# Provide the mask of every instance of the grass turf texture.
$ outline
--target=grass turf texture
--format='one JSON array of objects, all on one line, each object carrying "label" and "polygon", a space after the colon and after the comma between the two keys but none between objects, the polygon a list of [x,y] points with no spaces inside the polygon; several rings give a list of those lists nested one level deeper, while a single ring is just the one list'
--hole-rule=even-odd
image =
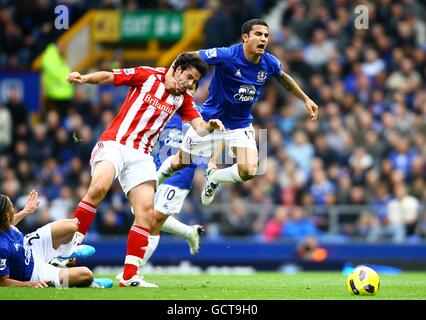
[{"label": "grass turf texture", "polygon": [[[145,277],[147,281],[156,283],[161,288],[120,288],[116,279],[113,288],[109,289],[80,288],[62,289],[49,288],[43,289],[0,287],[0,296],[2,300],[140,300],[277,300],[388,300],[426,300],[426,272],[405,272],[400,275],[390,276],[380,275],[380,290],[376,296],[363,297],[351,295],[347,292],[345,278],[340,272],[307,272],[291,275],[279,273],[266,273],[260,272],[252,275],[175,275],[171,274],[159,275],[149,275]],[[116,275],[97,275],[114,279]]]}]

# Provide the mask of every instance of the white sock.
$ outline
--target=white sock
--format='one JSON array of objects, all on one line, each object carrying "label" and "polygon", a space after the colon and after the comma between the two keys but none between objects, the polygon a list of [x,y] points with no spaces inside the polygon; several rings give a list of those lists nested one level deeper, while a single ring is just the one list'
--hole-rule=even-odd
[{"label": "white sock", "polygon": [[56,250],[59,256],[60,257],[68,258],[75,250],[77,246],[76,242],[74,240],[66,244],[61,244]]},{"label": "white sock", "polygon": [[170,156],[162,163],[160,167],[157,171],[157,175],[158,185],[162,184],[167,178],[173,175],[176,171],[172,170],[171,166],[171,162],[174,156]]},{"label": "white sock", "polygon": [[169,216],[166,220],[161,229],[161,231],[174,234],[182,238],[187,239],[190,235],[192,233],[193,229],[192,227],[181,222],[172,216]]},{"label": "white sock", "polygon": [[145,252],[145,254],[141,262],[140,267],[142,267],[148,262],[152,255],[155,251],[158,245],[160,239],[160,235],[154,236],[150,235],[148,238],[149,242]]},{"label": "white sock", "polygon": [[241,182],[243,181],[240,176],[238,170],[238,164],[235,164],[231,166],[223,169],[219,169],[214,172],[209,180],[215,183],[232,183]]},{"label": "white sock", "polygon": [[68,243],[61,244],[56,250],[58,252],[59,256],[59,257],[63,257],[65,258],[70,256],[75,250],[80,243],[81,243],[80,240],[82,241],[84,237],[84,234],[82,239],[80,236],[81,234],[82,233],[76,232],[73,237],[71,241]]}]

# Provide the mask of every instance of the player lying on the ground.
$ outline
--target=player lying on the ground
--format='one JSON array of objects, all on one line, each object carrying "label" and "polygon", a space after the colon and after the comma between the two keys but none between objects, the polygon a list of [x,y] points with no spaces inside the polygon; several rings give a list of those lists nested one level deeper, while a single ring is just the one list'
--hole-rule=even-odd
[{"label": "player lying on the ground", "polygon": [[76,208],[73,216],[79,220],[79,236],[81,241],[92,224],[97,208],[117,178],[134,211],[135,219],[128,236],[123,278],[120,282],[121,287],[142,286],[143,280],[137,275],[140,264],[144,257],[154,218],[154,195],[157,184],[156,168],[151,153],[160,133],[166,124],[175,113],[181,115],[183,121],[188,122],[201,135],[206,135],[216,129],[223,132],[224,128],[221,120],[211,119],[206,123],[194,106],[194,99],[186,90],[192,86],[207,72],[207,64],[192,52],[179,55],[171,69],[146,67],[139,67],[96,72],[83,75],[75,71],[68,75],[68,82],[78,84],[109,84],[130,86],[129,92],[119,112],[102,135],[93,150],[90,162],[92,169],[92,177],[88,191]]},{"label": "player lying on the ground", "polygon": [[76,267],[65,269],[55,267],[48,263],[54,258],[60,256],[70,256],[76,248],[75,235],[77,228],[77,221],[73,219],[65,219],[50,223],[25,236],[15,227],[19,222],[37,209],[39,204],[38,193],[32,189],[29,195],[27,202],[23,210],[16,214],[13,204],[6,195],[0,194],[0,286],[44,288],[49,286],[62,287],[91,287],[104,288],[112,286],[113,280],[104,278],[94,279],[91,270],[86,267]]},{"label": "player lying on the ground", "polygon": [[210,85],[208,98],[204,104],[201,113],[204,120],[217,118],[222,121],[226,129],[226,133],[215,132],[203,138],[190,128],[185,136],[180,150],[176,155],[165,160],[158,171],[158,180],[160,184],[175,172],[190,164],[188,154],[205,156],[209,157],[224,139],[229,147],[228,153],[236,158],[236,164],[222,169],[210,168],[206,171],[206,184],[201,194],[202,203],[207,206],[212,202],[215,194],[221,184],[226,183],[236,183],[252,179],[257,173],[259,157],[256,144],[255,133],[252,123],[252,106],[259,98],[262,88],[269,78],[275,77],[281,86],[303,101],[312,121],[316,121],[318,117],[318,106],[311,100],[288,74],[281,70],[281,62],[273,55],[265,51],[268,44],[269,28],[265,21],[258,19],[253,19],[244,23],[241,29],[242,43],[223,48],[213,48],[195,52],[207,63],[216,67]]}]

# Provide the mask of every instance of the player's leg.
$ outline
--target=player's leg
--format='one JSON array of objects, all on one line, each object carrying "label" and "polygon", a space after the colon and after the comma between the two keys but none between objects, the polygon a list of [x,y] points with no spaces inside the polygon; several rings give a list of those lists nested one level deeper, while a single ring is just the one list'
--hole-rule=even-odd
[{"label": "player's leg", "polygon": [[143,183],[132,188],[127,194],[134,211],[135,220],[128,234],[126,255],[124,265],[124,269],[122,279],[120,282],[120,286],[141,286],[142,280],[137,274],[140,266],[146,253],[146,250],[149,244],[149,239],[154,216],[154,196],[156,184],[156,180],[151,180]]},{"label": "player's leg", "polygon": [[200,248],[200,237],[204,232],[203,226],[199,225],[193,225],[191,226],[183,223],[177,219],[173,216],[168,216],[168,217],[163,224],[161,231],[173,234],[186,240],[189,246],[191,255],[195,255],[199,252]]},{"label": "player's leg", "polygon": [[25,236],[24,241],[25,245],[30,247],[34,261],[34,268],[31,277],[31,281],[38,281],[42,280],[48,282],[57,287],[83,286],[88,286],[92,283],[93,277],[92,273],[88,268],[82,267],[74,268],[69,273],[64,270],[68,269],[60,269],[50,264],[51,259],[57,257],[61,253],[60,249],[66,249],[74,235],[77,229],[77,225],[75,219],[65,219],[50,223]]},{"label": "player's leg", "polygon": [[113,164],[109,161],[99,161],[95,166],[93,170],[92,179],[88,190],[86,194],[79,203],[74,213],[74,217],[78,219],[79,222],[78,231],[81,242],[89,229],[94,219],[96,213],[97,207],[103,199],[108,191],[111,187],[115,177],[116,171]]},{"label": "player's leg", "polygon": [[213,154],[213,152],[220,143],[223,138],[223,132],[215,131],[203,137],[197,134],[197,133],[191,126],[187,131],[184,137],[179,151],[174,155],[165,160],[157,171],[157,176],[158,184],[161,185],[165,179],[171,176],[179,170],[180,170],[192,163],[194,157],[198,156],[209,157]]},{"label": "player's leg", "polygon": [[63,219],[50,223],[50,226],[52,238],[52,245],[53,249],[57,250],[61,245],[66,245],[71,243],[74,237],[74,236],[78,229],[78,221],[75,219]]},{"label": "player's leg", "polygon": [[190,154],[180,149],[176,154],[169,157],[162,163],[160,167],[157,171],[157,176],[158,184],[161,185],[164,181],[180,170],[186,167],[191,163],[192,159]]},{"label": "player's leg", "polygon": [[225,141],[229,144],[231,157],[232,156],[236,157],[237,162],[231,166],[221,169],[217,169],[211,166],[206,172],[206,185],[202,191],[201,198],[203,205],[208,205],[213,201],[215,194],[222,183],[238,183],[252,179],[256,175],[258,164],[258,153],[253,128],[247,128],[234,130],[227,134]]},{"label": "player's leg", "polygon": [[85,235],[89,229],[94,219],[96,213],[97,207],[103,199],[111,187],[114,180],[120,173],[124,165],[124,159],[123,150],[124,146],[114,141],[99,141],[92,151],[90,163],[92,167],[91,171],[92,179],[86,194],[79,203],[74,213],[74,218],[77,218],[79,222],[79,226],[77,234],[80,243],[82,242]]},{"label": "player's leg", "polygon": [[59,269],[59,280],[62,287],[88,287],[92,284],[94,279],[92,271],[86,267],[72,267],[74,268],[63,269]]},{"label": "player's leg", "polygon": [[185,199],[189,193],[189,189],[182,189],[178,187],[167,184],[160,185],[155,195],[154,205],[155,211],[155,217],[153,229],[153,233],[160,235],[160,229],[163,231],[174,234],[188,241],[190,248],[190,254],[195,255],[199,250],[199,238],[203,231],[203,227],[199,225],[189,226],[177,220],[174,216],[179,214],[183,206]]}]

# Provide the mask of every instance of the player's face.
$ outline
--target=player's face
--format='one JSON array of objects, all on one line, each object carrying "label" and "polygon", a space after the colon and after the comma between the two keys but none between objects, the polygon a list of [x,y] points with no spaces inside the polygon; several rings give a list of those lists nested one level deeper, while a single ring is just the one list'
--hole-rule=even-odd
[{"label": "player's face", "polygon": [[200,79],[201,75],[196,68],[192,67],[188,67],[187,69],[183,70],[179,66],[175,71],[174,75],[175,85],[171,88],[176,91],[175,92],[174,94],[182,94],[188,89],[195,86],[195,83]]},{"label": "player's face", "polygon": [[242,35],[244,44],[249,50],[251,52],[254,54],[260,55],[264,53],[268,44],[269,31],[267,26],[262,25],[254,25],[251,30],[250,29],[249,35],[245,34]]}]

